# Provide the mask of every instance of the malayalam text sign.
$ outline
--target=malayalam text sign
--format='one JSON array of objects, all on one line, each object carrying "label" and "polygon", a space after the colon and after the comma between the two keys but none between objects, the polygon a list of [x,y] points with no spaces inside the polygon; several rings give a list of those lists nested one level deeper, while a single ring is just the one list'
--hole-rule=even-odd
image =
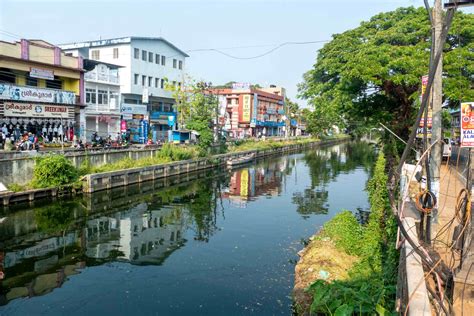
[{"label": "malayalam text sign", "polygon": [[249,95],[245,95],[243,96],[242,115],[242,122],[250,122],[251,116],[251,96]]},{"label": "malayalam text sign", "polygon": [[474,147],[474,102],[469,102],[465,103],[461,103],[461,142],[461,147]]}]

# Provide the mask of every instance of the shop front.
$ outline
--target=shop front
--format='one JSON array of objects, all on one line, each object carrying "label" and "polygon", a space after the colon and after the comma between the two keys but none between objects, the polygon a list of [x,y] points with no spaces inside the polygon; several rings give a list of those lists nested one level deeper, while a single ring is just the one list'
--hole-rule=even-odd
[{"label": "shop front", "polygon": [[149,113],[146,105],[133,104],[129,104],[123,103],[121,107],[121,115],[122,119],[126,125],[127,131],[130,136],[130,141],[133,143],[147,143],[148,139]]},{"label": "shop front", "polygon": [[15,102],[5,101],[0,103],[0,124],[1,130],[6,136],[15,141],[25,134],[31,133],[37,136],[38,138],[46,143],[52,143],[64,141],[72,141],[74,136],[75,110],[73,105],[46,104],[25,102]]}]

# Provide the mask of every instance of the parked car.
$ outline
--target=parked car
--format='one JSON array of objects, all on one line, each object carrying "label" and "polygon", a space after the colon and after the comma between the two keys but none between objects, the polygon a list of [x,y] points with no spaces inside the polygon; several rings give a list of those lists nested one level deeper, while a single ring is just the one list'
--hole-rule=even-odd
[{"label": "parked car", "polygon": [[442,157],[448,159],[451,155],[452,150],[452,146],[450,140],[451,139],[446,138],[444,139],[443,140],[443,150]]}]

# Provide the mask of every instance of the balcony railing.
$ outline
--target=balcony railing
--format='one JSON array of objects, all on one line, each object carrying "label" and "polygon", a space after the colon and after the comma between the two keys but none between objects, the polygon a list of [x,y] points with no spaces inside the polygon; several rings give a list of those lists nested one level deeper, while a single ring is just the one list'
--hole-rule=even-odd
[{"label": "balcony railing", "polygon": [[91,72],[87,72],[85,75],[85,79],[88,80],[103,82],[110,83],[118,84],[119,83],[119,79],[118,75],[112,75],[104,73],[100,73],[92,71]]}]

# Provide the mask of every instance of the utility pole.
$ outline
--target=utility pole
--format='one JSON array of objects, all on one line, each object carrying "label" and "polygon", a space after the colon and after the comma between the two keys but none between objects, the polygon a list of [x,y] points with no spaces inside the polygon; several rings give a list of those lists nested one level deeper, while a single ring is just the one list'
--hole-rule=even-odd
[{"label": "utility pole", "polygon": [[[434,75],[433,86],[431,93],[432,115],[432,135],[431,142],[438,142],[433,146],[430,157],[431,188],[431,189],[439,202],[440,182],[440,167],[441,167],[443,139],[442,132],[442,64],[442,54],[438,66]],[[441,0],[435,0],[432,17],[433,39],[432,37],[434,51],[433,56],[435,56],[441,49],[441,54],[444,47],[440,45],[441,41],[441,34],[443,29],[444,17]],[[434,225],[438,222],[438,211],[437,208],[433,210],[433,216],[431,220]],[[430,233],[428,228],[427,236],[430,240]]]}]

